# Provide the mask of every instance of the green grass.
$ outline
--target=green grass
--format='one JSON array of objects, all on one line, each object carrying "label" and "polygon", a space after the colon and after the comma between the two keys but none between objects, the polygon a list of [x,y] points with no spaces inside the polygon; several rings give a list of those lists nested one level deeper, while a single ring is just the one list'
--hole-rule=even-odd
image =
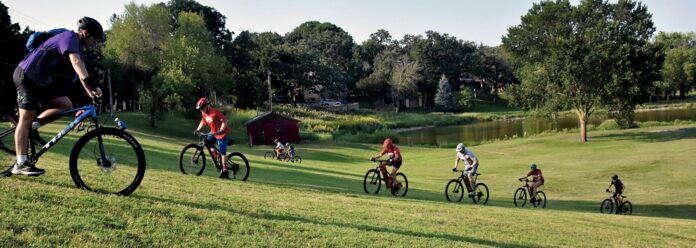
[{"label": "green grass", "polygon": [[[47,174],[36,178],[15,176],[0,179],[0,208],[4,209],[0,223],[0,245],[17,247],[36,246],[165,247],[230,247],[253,246],[276,247],[461,247],[478,246],[511,247],[594,247],[605,246],[650,247],[662,246],[691,247],[696,241],[696,166],[693,155],[696,138],[696,124],[590,132],[588,144],[577,143],[577,134],[547,134],[529,138],[509,140],[470,147],[481,160],[479,181],[487,184],[491,191],[491,199],[488,205],[478,206],[466,201],[459,203],[444,202],[444,186],[452,177],[453,149],[401,147],[405,162],[401,171],[408,175],[410,188],[406,198],[392,197],[384,191],[377,195],[367,195],[362,192],[362,176],[375,165],[366,159],[378,151],[378,145],[351,144],[339,145],[322,144],[297,146],[297,152],[305,159],[301,165],[264,160],[261,155],[272,147],[232,146],[231,150],[242,151],[251,161],[251,176],[248,182],[219,180],[211,167],[200,177],[182,175],[177,168],[178,152],[187,143],[193,142],[186,125],[164,126],[160,129],[141,128],[136,121],[128,125],[145,148],[148,167],[142,186],[130,197],[96,194],[75,189],[67,169],[67,156],[78,135],[70,134],[40,160],[38,166],[47,169]],[[546,209],[516,208],[512,207],[512,194],[520,183],[514,179],[525,173],[532,162],[539,164],[547,181],[542,188],[547,194],[549,201]],[[626,193],[634,205],[634,216],[602,215],[598,213],[600,202],[607,196],[603,191],[614,173],[618,173],[627,186]],[[42,128],[45,137],[58,131],[63,122]]]}]

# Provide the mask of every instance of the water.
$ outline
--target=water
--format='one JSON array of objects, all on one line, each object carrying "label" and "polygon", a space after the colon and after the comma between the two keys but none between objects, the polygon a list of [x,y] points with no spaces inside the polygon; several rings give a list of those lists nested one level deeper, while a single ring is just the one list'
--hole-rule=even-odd
[{"label": "water", "polygon": [[[491,121],[462,125],[439,127],[423,129],[401,133],[399,136],[399,143],[405,145],[416,145],[429,144],[433,145],[450,144],[455,144],[461,142],[472,144],[490,140],[510,138],[515,136],[520,137],[541,133],[546,131],[555,130],[571,129],[579,127],[576,115],[572,115],[554,120],[533,117],[522,119]],[[671,109],[667,110],[662,110],[639,112],[636,113],[636,121],[641,122],[649,121],[668,122],[676,120],[687,120],[696,121],[696,109]],[[590,117],[589,124],[597,126],[601,124],[606,118],[606,116],[595,115]]]}]

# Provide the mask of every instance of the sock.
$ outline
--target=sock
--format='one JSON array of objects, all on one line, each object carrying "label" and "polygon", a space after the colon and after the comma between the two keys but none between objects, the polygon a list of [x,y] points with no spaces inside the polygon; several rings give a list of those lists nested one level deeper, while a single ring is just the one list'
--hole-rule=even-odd
[{"label": "sock", "polygon": [[24,163],[24,162],[28,160],[27,155],[21,155],[17,156],[17,164],[20,165]]},{"label": "sock", "polygon": [[36,121],[32,123],[32,130],[36,130],[41,127],[41,123],[40,125],[39,122]]}]

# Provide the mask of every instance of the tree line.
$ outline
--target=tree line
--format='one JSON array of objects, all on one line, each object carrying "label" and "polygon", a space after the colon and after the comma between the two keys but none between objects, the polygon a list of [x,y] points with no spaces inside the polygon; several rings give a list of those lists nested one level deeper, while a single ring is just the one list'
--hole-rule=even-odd
[{"label": "tree line", "polygon": [[[631,127],[634,106],[647,101],[684,97],[696,86],[696,38],[693,33],[656,33],[651,15],[643,3],[626,0],[610,3],[599,0],[583,0],[575,7],[566,0],[544,1],[534,4],[518,25],[509,28],[500,46],[486,46],[435,31],[395,38],[386,30],[380,29],[358,45],[347,32],[332,23],[312,21],[304,22],[287,34],[242,31],[237,35],[225,28],[226,17],[213,8],[194,1],[174,0],[165,3],[147,5],[127,4],[122,12],[112,15],[105,45],[93,57],[95,73],[104,75],[105,68],[109,68],[115,97],[129,109],[143,109],[151,118],[151,125],[165,111],[187,111],[198,97],[203,96],[241,108],[259,108],[266,104],[268,89],[266,83],[270,80],[273,95],[295,104],[304,101],[304,91],[314,92],[321,97],[374,102],[392,106],[398,112],[406,99],[415,99],[426,108],[457,112],[471,106],[474,98],[499,102],[501,93],[508,104],[524,109],[551,113],[562,110],[575,110],[581,124],[598,108],[608,108],[624,127]],[[4,47],[18,47],[1,55],[2,63],[15,64],[23,57],[21,44],[32,31],[11,23],[6,7],[2,4],[0,32]],[[11,83],[12,68],[2,66],[2,80]]]}]

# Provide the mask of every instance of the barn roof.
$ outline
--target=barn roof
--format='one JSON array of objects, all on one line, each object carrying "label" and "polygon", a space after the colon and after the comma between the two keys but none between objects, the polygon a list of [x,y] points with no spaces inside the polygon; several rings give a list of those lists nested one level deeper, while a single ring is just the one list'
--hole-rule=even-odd
[{"label": "barn roof", "polygon": [[269,111],[257,116],[246,122],[245,123],[246,127],[247,126],[254,123],[267,120],[281,119],[290,120],[298,122],[300,122],[299,120],[281,115],[276,113],[272,111]]}]

